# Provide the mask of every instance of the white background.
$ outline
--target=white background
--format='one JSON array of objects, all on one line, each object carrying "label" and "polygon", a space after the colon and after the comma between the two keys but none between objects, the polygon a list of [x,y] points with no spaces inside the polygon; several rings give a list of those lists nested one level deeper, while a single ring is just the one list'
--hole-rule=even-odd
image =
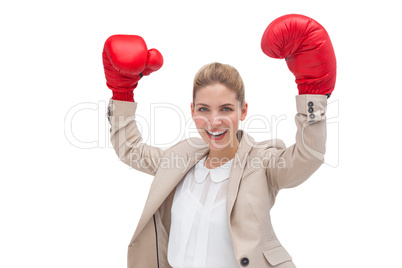
[{"label": "white background", "polygon": [[[296,13],[307,15],[321,23],[329,32],[337,56],[338,72],[336,88],[329,101],[328,142],[327,162],[307,182],[296,188],[281,191],[271,212],[276,233],[299,268],[380,267],[399,267],[402,246],[400,137],[401,91],[401,10],[396,1],[248,1],[75,1],[3,1],[0,7],[1,39],[1,100],[0,267],[82,268],[93,267],[126,267],[127,246],[141,214],[152,178],[131,169],[118,160],[108,140],[109,129],[104,114],[111,91],[106,87],[101,56],[104,41],[112,34],[138,34],[145,39],[149,48],[156,47],[164,56],[165,63],[161,70],[141,80],[134,96],[139,105],[138,112],[144,119],[142,124],[145,142],[163,147],[180,136],[190,118],[191,91],[194,74],[204,64],[215,61],[231,64],[241,73],[246,86],[246,99],[249,104],[249,116],[285,117],[271,133],[255,133],[262,123],[257,121],[249,133],[258,140],[280,137],[288,146],[293,143],[296,128],[294,124],[296,84],[284,61],[267,58],[260,49],[260,38],[268,23],[281,15]],[[169,103],[173,108],[150,109],[159,103]]]}]

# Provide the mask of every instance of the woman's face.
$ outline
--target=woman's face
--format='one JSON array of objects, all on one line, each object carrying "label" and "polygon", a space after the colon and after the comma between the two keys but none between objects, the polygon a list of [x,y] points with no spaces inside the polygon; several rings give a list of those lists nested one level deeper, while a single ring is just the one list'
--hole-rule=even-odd
[{"label": "woman's face", "polygon": [[241,109],[240,104],[236,99],[236,95],[235,92],[231,91],[222,84],[214,84],[202,88],[197,91],[194,102],[191,106],[192,117],[199,133],[204,141],[208,144],[211,150],[222,150],[229,147],[234,147],[238,145],[236,135],[239,125],[239,120],[243,121],[245,119],[247,112],[247,103],[245,103]]}]

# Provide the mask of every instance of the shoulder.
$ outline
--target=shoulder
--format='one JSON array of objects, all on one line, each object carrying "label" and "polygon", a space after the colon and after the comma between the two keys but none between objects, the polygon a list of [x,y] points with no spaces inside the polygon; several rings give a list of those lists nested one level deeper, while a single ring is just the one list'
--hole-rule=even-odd
[{"label": "shoulder", "polygon": [[266,140],[258,142],[255,143],[252,148],[250,152],[250,157],[260,159],[259,161],[265,161],[268,159],[276,158],[279,155],[277,154],[281,152],[286,148],[285,144],[282,140],[278,139],[274,139],[272,140]]},{"label": "shoulder", "polygon": [[242,161],[255,161],[259,163],[263,160],[265,161],[270,159],[278,153],[286,148],[286,147],[283,141],[278,139],[258,141],[255,141],[254,138],[242,130],[238,131],[237,135],[240,139],[239,148],[236,155]]},{"label": "shoulder", "polygon": [[250,160],[247,161],[256,161],[260,163],[264,162],[264,168],[267,164],[265,161],[269,161],[277,158],[279,153],[286,149],[286,145],[282,140],[278,139],[266,140],[260,141],[256,141],[248,134],[244,133],[242,139],[248,139],[250,143],[250,148],[246,157]]},{"label": "shoulder", "polygon": [[244,131],[241,131],[241,133],[239,133],[241,137],[240,143],[247,144],[250,148],[251,146],[251,150],[255,151],[274,150],[281,150],[286,148],[286,146],[284,142],[280,139],[276,139],[259,141],[255,141],[253,137]]},{"label": "shoulder", "polygon": [[284,149],[286,148],[285,143],[280,139],[274,139],[272,140],[266,140],[258,142],[255,142],[253,146],[253,149],[259,149],[264,150],[271,149],[275,149],[279,150]]}]

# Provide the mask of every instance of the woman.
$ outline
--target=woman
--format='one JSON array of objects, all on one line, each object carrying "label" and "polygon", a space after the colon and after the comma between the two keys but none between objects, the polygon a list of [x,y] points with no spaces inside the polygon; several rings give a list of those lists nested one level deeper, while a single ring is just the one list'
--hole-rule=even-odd
[{"label": "woman", "polygon": [[175,267],[211,267],[215,268],[238,267],[271,267],[286,268],[295,267],[290,256],[277,239],[272,227],[269,212],[280,189],[296,186],[305,181],[323,162],[326,136],[325,113],[327,97],[331,94],[335,83],[336,64],[331,42],[324,28],[310,18],[299,15],[288,15],[279,18],[269,25],[262,38],[262,49],[267,55],[281,58],[286,57],[289,68],[296,76],[300,95],[296,96],[296,122],[297,128],[296,143],[288,148],[279,140],[256,142],[247,133],[238,129],[239,121],[246,118],[248,105],[245,101],[243,81],[236,69],[228,65],[216,63],[206,65],[195,75],[191,108],[192,117],[202,139],[196,138],[187,139],[166,150],[162,150],[143,143],[135,121],[136,104],[133,97],[133,90],[141,78],[160,68],[164,62],[161,55],[155,48],[148,51],[142,38],[137,36],[112,36],[106,41],[103,54],[105,73],[108,87],[113,90],[113,97],[110,101],[108,115],[111,125],[111,141],[120,159],[131,167],[154,176],[144,210],[128,248],[128,267]]}]

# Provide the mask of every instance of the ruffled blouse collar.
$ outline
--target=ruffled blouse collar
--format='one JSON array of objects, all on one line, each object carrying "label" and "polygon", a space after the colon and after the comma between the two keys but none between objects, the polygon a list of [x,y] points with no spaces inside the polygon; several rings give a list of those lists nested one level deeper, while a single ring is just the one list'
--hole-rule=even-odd
[{"label": "ruffled blouse collar", "polygon": [[213,169],[209,169],[203,165],[205,161],[207,156],[206,156],[200,160],[195,166],[195,179],[197,183],[203,183],[209,174],[210,174],[211,180],[216,183],[222,182],[223,181],[229,178],[230,173],[233,160],[233,159],[218,167]]}]

